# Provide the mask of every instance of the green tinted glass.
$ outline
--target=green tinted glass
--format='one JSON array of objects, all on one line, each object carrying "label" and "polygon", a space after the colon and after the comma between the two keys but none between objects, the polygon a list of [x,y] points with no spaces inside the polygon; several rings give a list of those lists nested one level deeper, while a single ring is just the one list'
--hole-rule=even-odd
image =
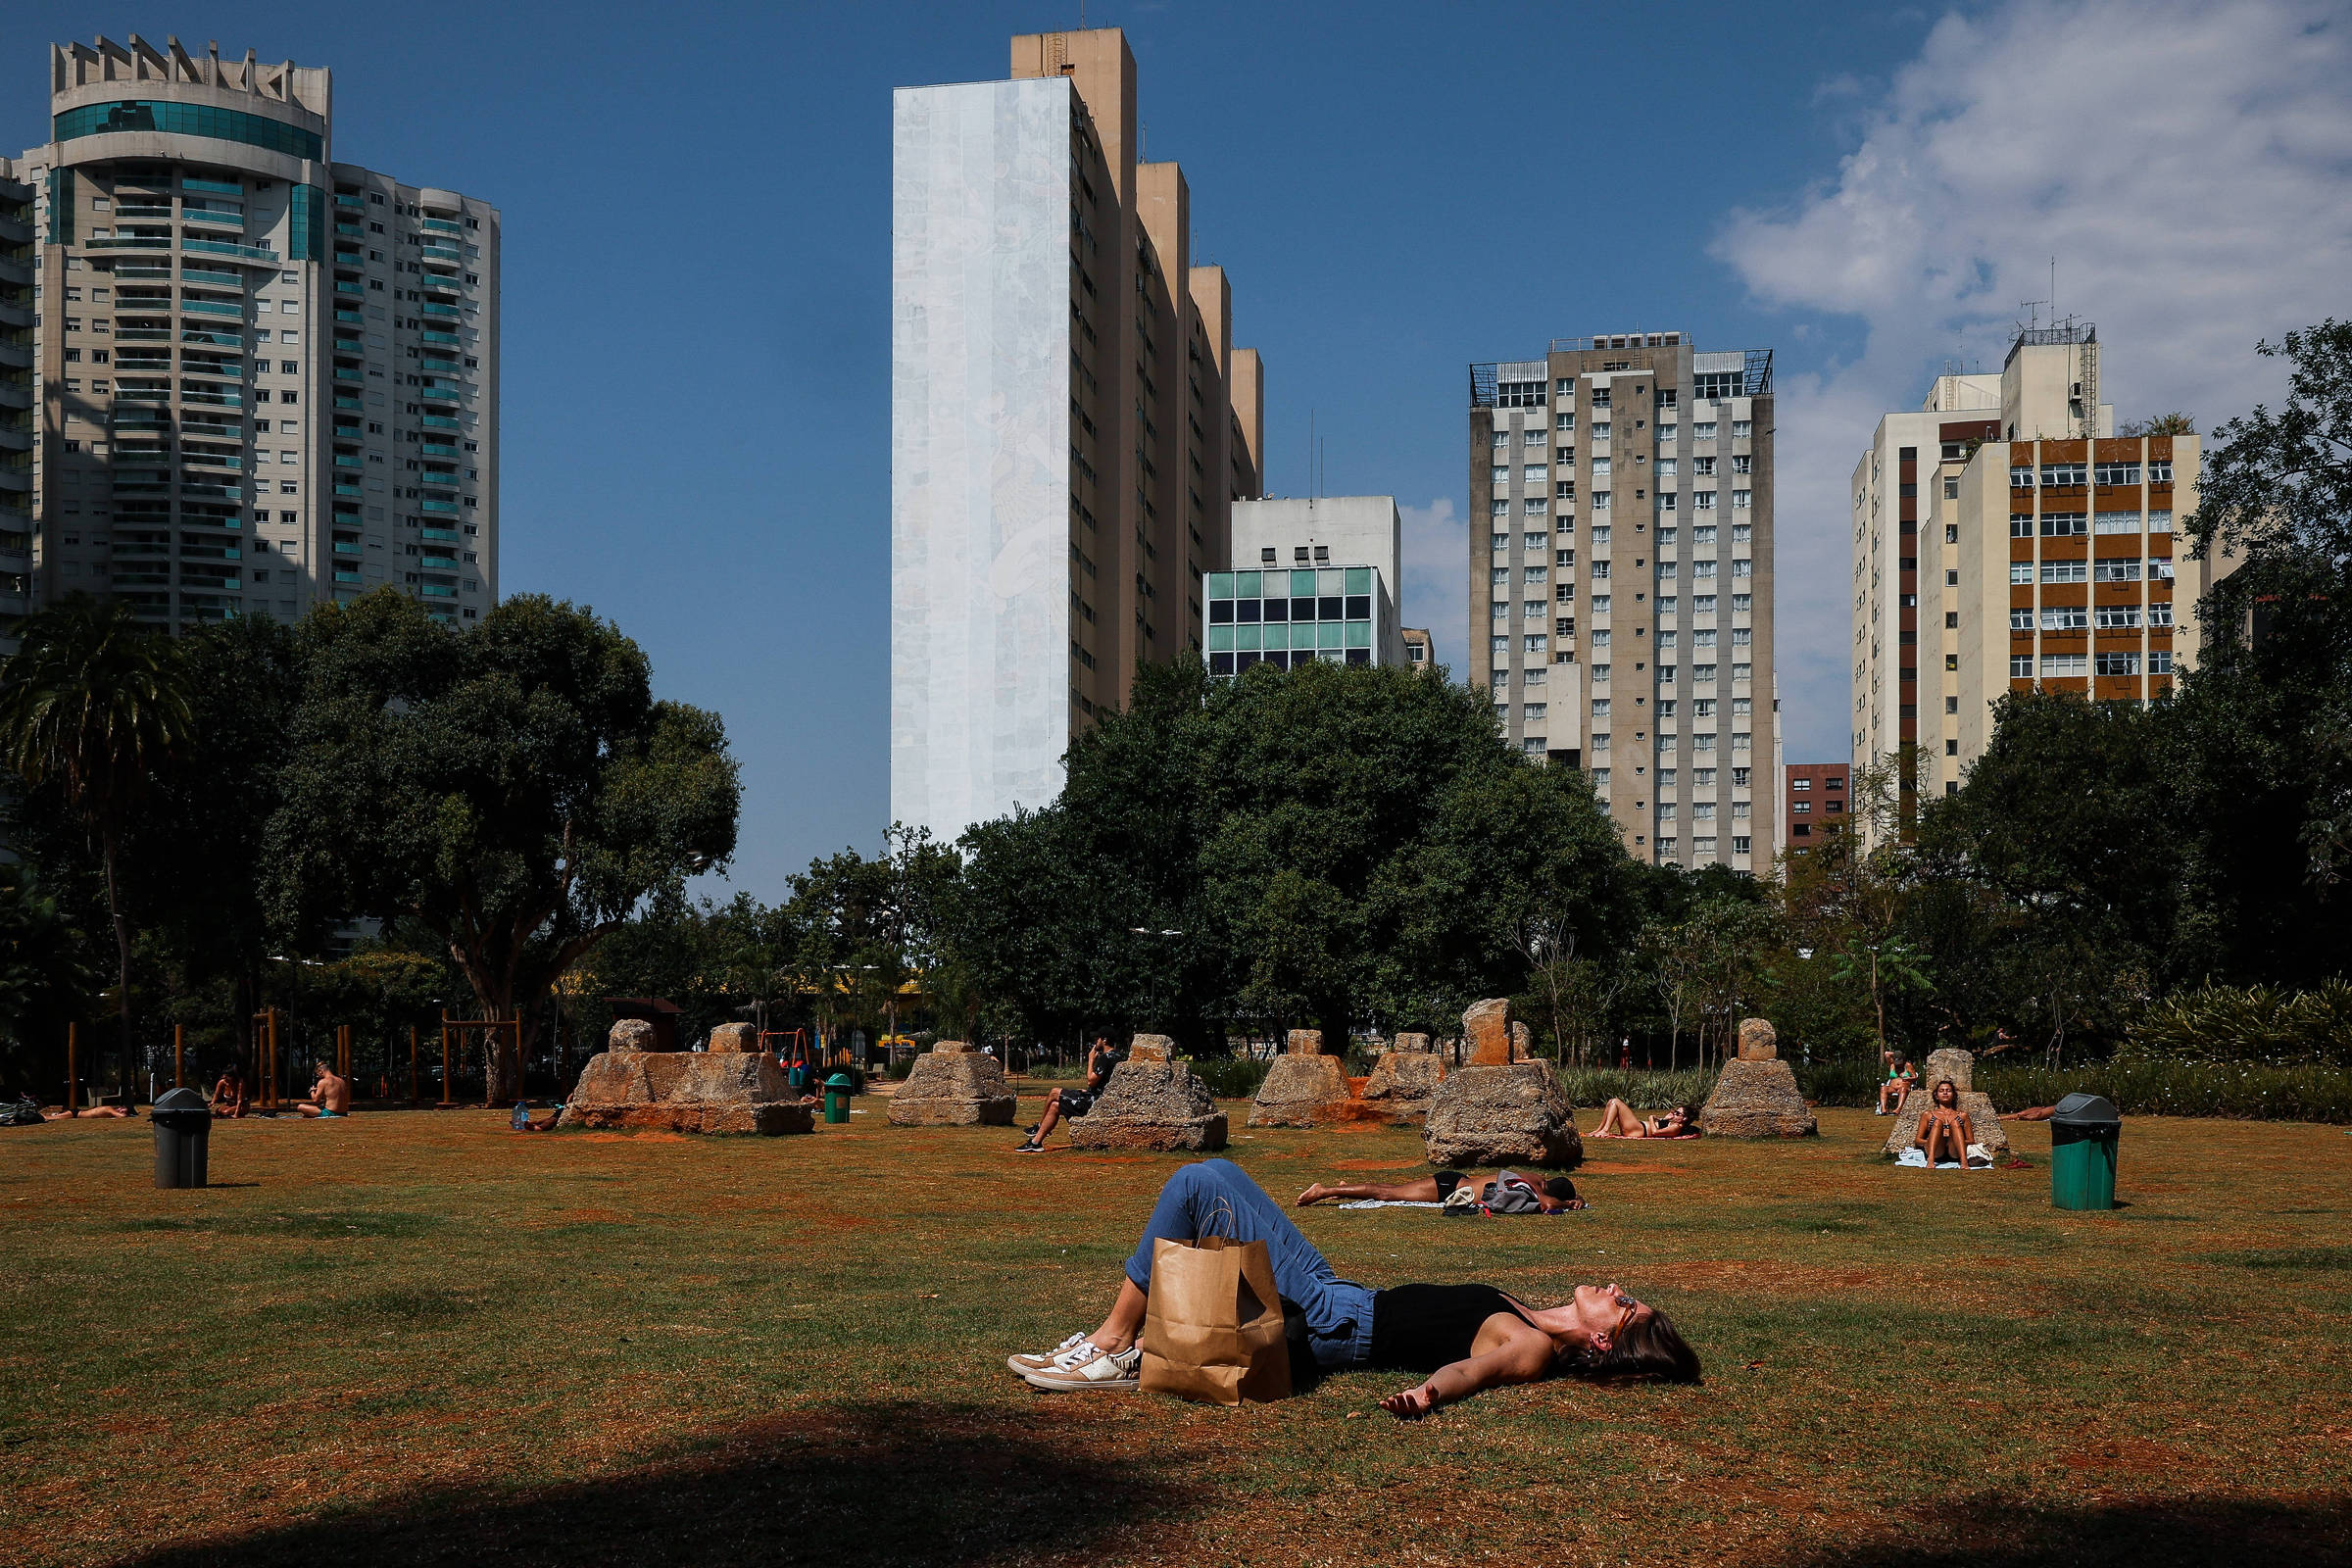
[{"label": "green tinted glass", "polygon": [[1237,573],[1236,597],[1245,598],[1260,597],[1260,573],[1256,571],[1242,571]]},{"label": "green tinted glass", "polygon": [[1318,635],[1318,646],[1325,649],[1337,649],[1342,647],[1345,628],[1342,622],[1323,622],[1317,627]]},{"label": "green tinted glass", "polygon": [[1345,567],[1345,593],[1351,595],[1369,594],[1371,590],[1372,569],[1368,567]]},{"label": "green tinted glass", "polygon": [[87,135],[122,131],[151,131],[233,141],[314,161],[322,157],[322,140],[318,134],[272,119],[229,109],[172,102],[132,100],[81,106],[53,117],[53,139],[61,142]]},{"label": "green tinted glass", "polygon": [[1229,599],[1234,598],[1235,573],[1209,573],[1207,593],[1210,599]]},{"label": "green tinted glass", "polygon": [[1346,622],[1346,646],[1349,648],[1369,648],[1371,644],[1371,626],[1369,621],[1358,620]]},{"label": "green tinted glass", "polygon": [[1294,597],[1312,597],[1316,591],[1316,572],[1311,569],[1290,571],[1290,594]]},{"label": "green tinted glass", "polygon": [[1211,652],[1228,652],[1233,650],[1235,628],[1230,625],[1213,625],[1208,628],[1208,647]]},{"label": "green tinted glass", "polygon": [[1259,651],[1261,630],[1260,625],[1245,625],[1235,627],[1237,650],[1254,652]]}]

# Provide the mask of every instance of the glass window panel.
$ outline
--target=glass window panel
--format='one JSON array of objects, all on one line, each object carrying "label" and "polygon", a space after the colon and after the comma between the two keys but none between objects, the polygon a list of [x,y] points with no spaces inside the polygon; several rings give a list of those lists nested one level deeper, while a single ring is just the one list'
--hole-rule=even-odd
[{"label": "glass window panel", "polygon": [[1319,598],[1317,602],[1317,619],[1336,621],[1343,618],[1343,597],[1336,595]]},{"label": "glass window panel", "polygon": [[1371,626],[1367,620],[1351,620],[1346,624],[1346,646],[1350,649],[1369,649],[1371,641]]},{"label": "glass window panel", "polygon": [[1244,598],[1236,602],[1236,614],[1239,621],[1245,623],[1254,623],[1260,619],[1261,601],[1253,598]]},{"label": "glass window panel", "polygon": [[1286,622],[1290,617],[1290,601],[1286,599],[1274,598],[1263,601],[1264,610],[1262,618],[1269,622]]},{"label": "glass window panel", "polygon": [[1209,573],[1208,578],[1208,598],[1213,599],[1230,599],[1235,597],[1235,573]]},{"label": "glass window panel", "polygon": [[1326,649],[1338,649],[1344,646],[1345,626],[1335,619],[1321,624],[1317,627],[1318,637],[1318,647]]},{"label": "glass window panel", "polygon": [[1372,590],[1371,580],[1372,572],[1370,567],[1351,567],[1344,569],[1346,578],[1344,591],[1348,595],[1369,594]]},{"label": "glass window panel", "polygon": [[1315,593],[1316,575],[1314,569],[1295,569],[1290,574],[1290,592],[1292,597],[1311,596]]},{"label": "glass window panel", "polygon": [[1237,649],[1241,651],[1254,652],[1259,649],[1261,628],[1251,625],[1236,626]]},{"label": "glass window panel", "polygon": [[1208,619],[1212,623],[1232,622],[1234,616],[1234,602],[1230,600],[1211,600],[1207,607]]},{"label": "glass window panel", "polygon": [[1209,628],[1209,647],[1211,651],[1230,651],[1234,648],[1235,628],[1229,625],[1214,625]]},{"label": "glass window panel", "polygon": [[1346,662],[1350,666],[1370,665],[1370,651],[1366,648],[1351,648],[1347,651]]},{"label": "glass window panel", "polygon": [[1237,670],[1245,670],[1260,662],[1261,656],[1254,652],[1237,653],[1236,660]]},{"label": "glass window panel", "polygon": [[1289,663],[1289,656],[1287,651],[1269,651],[1264,656],[1265,661],[1277,668],[1287,668]]},{"label": "glass window panel", "polygon": [[1323,568],[1318,570],[1316,590],[1318,596],[1338,595],[1346,593],[1346,570],[1342,568]]},{"label": "glass window panel", "polygon": [[1235,654],[1229,653],[1212,653],[1210,657],[1210,670],[1213,675],[1232,675],[1235,671]]},{"label": "glass window panel", "polygon": [[1290,616],[1293,621],[1307,621],[1315,618],[1315,601],[1311,598],[1295,598],[1290,603]]},{"label": "glass window panel", "polygon": [[1369,594],[1350,594],[1346,600],[1345,612],[1347,617],[1352,619],[1368,619],[1371,614],[1371,602]]},{"label": "glass window panel", "polygon": [[1240,571],[1235,574],[1236,578],[1236,598],[1250,598],[1260,596],[1260,573],[1256,571]]}]

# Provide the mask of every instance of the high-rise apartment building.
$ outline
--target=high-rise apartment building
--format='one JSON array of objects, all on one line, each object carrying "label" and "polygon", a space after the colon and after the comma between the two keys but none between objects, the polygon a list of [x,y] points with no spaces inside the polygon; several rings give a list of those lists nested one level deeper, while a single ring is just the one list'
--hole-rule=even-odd
[{"label": "high-rise apartment building", "polygon": [[1851,819],[1850,764],[1843,762],[1825,763],[1786,763],[1784,770],[1784,803],[1788,824],[1788,852],[1791,858],[1807,856],[1831,836],[1845,830]]},{"label": "high-rise apartment building", "polygon": [[1262,376],[1255,351],[1232,347],[1230,288],[1220,268],[1192,266],[1188,187],[1177,164],[1140,162],[1135,63],[1118,28],[1015,36],[1009,80],[903,88],[895,92],[892,377],[892,816],[949,839],[1016,806],[1043,807],[1058,793],[1067,742],[1099,714],[1123,705],[1134,665],[1200,647],[1204,621],[1203,574],[1229,560],[1231,501],[1261,491]]},{"label": "high-rise apartment building", "polygon": [[1662,863],[1767,871],[1783,843],[1778,777],[1781,745],[1774,654],[1773,568],[1773,401],[1770,351],[1700,352],[1679,331],[1553,340],[1544,359],[1470,367],[1470,671],[1489,684],[1498,723],[1527,753],[1586,769],[1635,855]]},{"label": "high-rise apartment building", "polygon": [[1401,519],[1391,496],[1245,499],[1232,505],[1230,570],[1207,573],[1205,656],[1210,674],[1230,677],[1263,662],[1283,669],[1315,661],[1361,665],[1402,664],[1408,658],[1400,617]]},{"label": "high-rise apartment building", "polygon": [[0,159],[0,656],[17,651],[16,628],[31,606],[31,489],[39,388],[35,375],[34,304],[36,212],[34,187],[12,176],[6,161]]},{"label": "high-rise apartment building", "polygon": [[[135,36],[52,48],[52,141],[0,166],[0,177],[36,189],[40,225],[33,283],[39,410],[29,491],[30,577],[36,602],[81,592],[129,603],[144,619],[172,628],[257,612],[292,619],[312,605],[395,585],[453,624],[476,617],[498,595],[499,211],[449,189],[415,186],[333,158],[329,71],[156,47]],[[9,572],[9,487],[0,472],[0,588]],[[0,332],[8,331],[11,281],[0,254]],[[8,185],[0,182],[0,253],[8,248]]]},{"label": "high-rise apartment building", "polygon": [[2227,563],[2175,562],[2175,520],[2194,509],[2200,443],[2193,433],[2116,435],[2113,406],[2100,402],[2100,346],[2089,322],[2021,329],[1998,374],[1941,374],[1918,412],[1885,415],[1850,482],[1853,558],[1852,735],[1857,766],[1912,756],[1903,797],[1954,793],[1991,736],[1993,706],[2004,693],[2039,688],[2143,703],[2164,693],[2195,655],[2194,602]]}]

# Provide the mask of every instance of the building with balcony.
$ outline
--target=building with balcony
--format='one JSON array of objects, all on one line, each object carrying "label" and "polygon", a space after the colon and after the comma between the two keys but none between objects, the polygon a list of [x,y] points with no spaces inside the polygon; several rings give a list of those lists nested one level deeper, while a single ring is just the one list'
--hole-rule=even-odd
[{"label": "building with balcony", "polygon": [[1232,346],[1230,287],[1221,269],[1190,265],[1189,189],[1177,164],[1140,162],[1135,62],[1118,28],[1015,36],[1009,79],[898,89],[894,96],[891,549],[891,815],[947,839],[1020,806],[1043,808],[1059,793],[1064,749],[1096,716],[1123,706],[1135,665],[1202,647],[1205,574],[1229,560],[1231,502],[1260,493],[1261,372],[1255,352]]},{"label": "building with balcony", "polygon": [[1682,332],[1647,332],[1552,340],[1544,358],[1470,366],[1469,681],[1488,685],[1502,731],[1530,756],[1585,769],[1634,855],[1657,863],[1768,871],[1783,843],[1778,781],[1781,736],[1774,646],[1773,564],[1774,409],[1771,351],[1699,352]]},{"label": "building with balcony", "polygon": [[381,585],[402,588],[453,625],[474,618],[498,597],[499,211],[455,191],[410,184],[333,157],[330,72],[151,45],[137,36],[51,48],[52,140],[0,169],[0,416],[6,414],[10,321],[8,190],[33,188],[40,225],[31,277],[38,410],[25,525],[10,521],[7,473],[0,467],[0,589],[5,589],[11,529],[30,533],[29,584],[35,603],[82,592],[126,602],[156,625],[174,628],[255,612],[287,618]]},{"label": "building with balcony", "polygon": [[1918,411],[1886,414],[1849,480],[1852,555],[1852,745],[1857,765],[1905,757],[1898,821],[1925,796],[1955,794],[1992,735],[1994,706],[2005,693],[2042,688],[2108,701],[2147,702],[2166,693],[2196,653],[2195,600],[2232,563],[2176,560],[2175,521],[2193,510],[2201,443],[2192,432],[2116,435],[2113,405],[2100,402],[2100,345],[2092,323],[2073,321],[2019,330],[1998,374],[1940,374]]},{"label": "building with balcony", "polygon": [[37,405],[34,278],[36,220],[34,186],[10,176],[5,161],[0,161],[0,656],[17,651],[16,629],[29,609],[31,576],[31,503]]}]

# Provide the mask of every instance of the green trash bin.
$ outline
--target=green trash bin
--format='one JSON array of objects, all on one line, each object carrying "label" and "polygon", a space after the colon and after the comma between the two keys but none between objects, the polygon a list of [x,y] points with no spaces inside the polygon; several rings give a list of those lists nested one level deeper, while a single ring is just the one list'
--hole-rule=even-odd
[{"label": "green trash bin", "polygon": [[836,1072],[824,1082],[824,1120],[829,1123],[846,1123],[850,1117],[849,1100],[855,1088],[854,1080],[845,1072]]},{"label": "green trash bin", "polygon": [[2055,1108],[2049,1122],[2052,1141],[2051,1173],[2053,1206],[2060,1209],[2098,1210],[2114,1208],[2121,1121],[2114,1104],[2102,1097],[2078,1092],[2064,1098]]}]

